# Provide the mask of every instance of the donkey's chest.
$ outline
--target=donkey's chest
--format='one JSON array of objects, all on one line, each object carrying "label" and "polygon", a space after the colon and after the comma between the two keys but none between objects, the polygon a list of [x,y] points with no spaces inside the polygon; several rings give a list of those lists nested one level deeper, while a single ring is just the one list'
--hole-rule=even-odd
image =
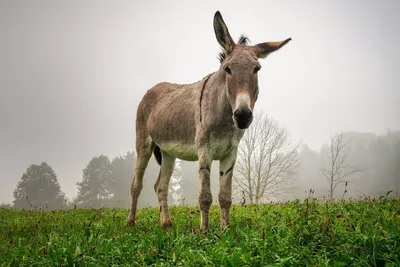
[{"label": "donkey's chest", "polygon": [[210,136],[209,147],[210,153],[212,154],[213,160],[219,160],[223,158],[231,152],[233,148],[237,147],[242,136],[242,133],[238,131],[231,131],[233,132],[225,133],[217,133],[213,134]]}]

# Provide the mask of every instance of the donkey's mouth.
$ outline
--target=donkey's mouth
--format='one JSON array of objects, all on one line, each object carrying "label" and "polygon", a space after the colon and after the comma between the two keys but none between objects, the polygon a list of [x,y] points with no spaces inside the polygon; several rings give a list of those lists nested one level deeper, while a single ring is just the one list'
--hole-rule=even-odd
[{"label": "donkey's mouth", "polygon": [[236,127],[242,130],[245,129],[247,129],[250,125],[252,123],[253,117],[251,117],[247,120],[238,120],[234,117],[233,116],[233,120]]}]

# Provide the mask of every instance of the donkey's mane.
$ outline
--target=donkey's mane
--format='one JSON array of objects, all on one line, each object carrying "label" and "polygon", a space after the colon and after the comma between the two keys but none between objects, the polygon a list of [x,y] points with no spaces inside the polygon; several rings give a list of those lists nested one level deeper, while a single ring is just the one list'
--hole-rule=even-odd
[{"label": "donkey's mane", "polygon": [[[250,41],[249,38],[245,36],[242,34],[239,39],[237,43],[239,45],[249,46],[248,45]],[[223,51],[219,53],[218,60],[219,58],[220,63],[222,63],[226,57],[227,54],[225,50],[223,50]]]},{"label": "donkey's mane", "polygon": [[239,39],[238,41],[238,45],[239,44],[243,45],[248,46],[248,45],[250,41],[248,37],[243,35],[244,34],[242,34]]}]

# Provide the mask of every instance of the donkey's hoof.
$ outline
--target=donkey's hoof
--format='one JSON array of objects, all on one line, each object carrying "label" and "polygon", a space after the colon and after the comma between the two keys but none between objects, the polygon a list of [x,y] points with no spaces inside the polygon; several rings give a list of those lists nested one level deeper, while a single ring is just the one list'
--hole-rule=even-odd
[{"label": "donkey's hoof", "polygon": [[200,228],[199,230],[200,234],[205,235],[209,234],[209,233],[213,231],[209,228]]},{"label": "donkey's hoof", "polygon": [[136,221],[134,219],[132,220],[133,219],[128,219],[126,222],[126,226],[135,226],[136,225]]},{"label": "donkey's hoof", "polygon": [[230,229],[231,227],[230,223],[220,223],[220,229],[223,230]]},{"label": "donkey's hoof", "polygon": [[171,221],[167,221],[162,223],[162,228],[165,228],[163,229],[167,228],[172,227],[172,222]]}]

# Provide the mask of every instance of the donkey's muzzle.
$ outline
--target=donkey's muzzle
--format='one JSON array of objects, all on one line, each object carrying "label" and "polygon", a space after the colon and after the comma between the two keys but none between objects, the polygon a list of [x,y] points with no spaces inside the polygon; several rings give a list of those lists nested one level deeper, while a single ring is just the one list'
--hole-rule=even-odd
[{"label": "donkey's muzzle", "polygon": [[245,129],[249,127],[253,119],[253,115],[251,110],[248,108],[239,108],[234,112],[233,116],[237,126],[240,129]]}]

